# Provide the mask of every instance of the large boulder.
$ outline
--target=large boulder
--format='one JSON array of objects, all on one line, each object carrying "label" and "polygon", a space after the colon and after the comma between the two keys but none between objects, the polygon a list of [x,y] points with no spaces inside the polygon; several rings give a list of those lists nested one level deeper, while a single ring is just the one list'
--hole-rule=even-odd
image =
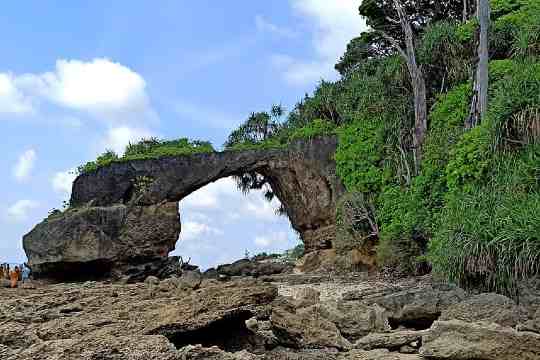
[{"label": "large boulder", "polygon": [[350,342],[343,337],[340,332],[335,323],[330,320],[324,305],[318,304],[306,307],[296,308],[294,301],[289,300],[281,298],[273,304],[271,317],[272,329],[281,344],[295,348],[307,349],[332,348],[343,350],[352,348]]},{"label": "large boulder", "polygon": [[242,259],[230,264],[224,264],[217,267],[215,273],[228,276],[267,276],[291,272],[293,268],[293,264],[271,260],[263,260],[263,261],[247,259]]},{"label": "large boulder", "polygon": [[423,338],[423,345],[419,353],[427,358],[458,360],[480,359],[485,360],[535,360],[540,359],[540,335],[529,332],[519,332],[511,328],[492,323],[481,322],[477,323],[468,323],[458,320],[437,321]]},{"label": "large boulder", "polygon": [[72,280],[105,277],[115,274],[139,274],[142,279],[147,275],[158,272],[168,262],[167,255],[174,248],[180,232],[180,220],[177,202],[146,206],[140,206],[119,204],[106,207],[95,207],[91,206],[71,209],[63,213],[54,213],[23,237],[23,246],[28,258],[28,263],[35,278],[47,277],[62,280]]},{"label": "large boulder", "polygon": [[468,322],[476,322],[480,321],[497,323],[504,326],[514,327],[520,323],[527,320],[526,310],[516,305],[514,301],[502,295],[490,293],[476,295],[457,304],[451,305],[443,311],[439,320],[444,321],[453,319]]},{"label": "large boulder", "polygon": [[[403,327],[412,329],[421,330],[429,328],[434,321],[438,319],[442,312],[451,305],[459,302],[465,299],[467,295],[465,291],[457,287],[444,284],[426,284],[383,295],[376,294],[362,299],[363,303],[370,305],[376,304],[384,309],[390,325],[393,328]],[[351,294],[349,294],[348,298],[351,298]]]},{"label": "large boulder", "polygon": [[224,284],[209,284],[197,290],[186,293],[180,301],[166,303],[147,314],[152,320],[152,324],[147,326],[143,333],[150,335],[164,335],[179,348],[189,345],[200,344],[206,347],[217,346],[224,350],[231,351],[239,351],[245,349],[256,349],[259,345],[255,334],[247,328],[246,321],[254,317],[260,319],[268,318],[270,314],[270,305],[277,296],[277,288],[272,285],[254,281],[237,281]]},{"label": "large boulder", "polygon": [[91,338],[87,337],[76,339],[67,339],[47,341],[36,344],[20,352],[11,358],[4,358],[7,360],[56,360],[89,359],[111,359],[140,360],[144,359],[163,360],[181,360],[180,354],[176,350],[174,346],[163,336],[126,336],[122,337]]}]

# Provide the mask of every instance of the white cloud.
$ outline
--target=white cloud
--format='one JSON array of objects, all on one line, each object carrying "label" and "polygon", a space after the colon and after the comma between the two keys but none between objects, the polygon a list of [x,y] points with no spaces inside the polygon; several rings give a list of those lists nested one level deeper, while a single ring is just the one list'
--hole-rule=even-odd
[{"label": "white cloud", "polygon": [[291,30],[287,28],[278,26],[265,19],[262,15],[256,15],[255,20],[255,24],[258,31],[263,32],[274,34],[281,37],[290,38],[295,38],[298,34]]},{"label": "white cloud", "polygon": [[197,239],[203,236],[212,236],[212,235],[216,236],[223,235],[223,231],[222,231],[207,224],[194,221],[188,221],[184,223],[183,222],[180,237],[181,240],[188,241],[192,240]]},{"label": "white cloud", "polygon": [[136,121],[156,119],[156,115],[150,104],[149,98],[146,90],[146,83],[142,76],[124,65],[105,58],[97,58],[90,61],[71,60],[61,59],[57,61],[54,71],[37,74],[30,73],[17,76],[0,73],[0,112],[28,113],[33,111],[32,104],[45,100],[67,109],[85,112],[97,118],[114,122]]},{"label": "white cloud", "polygon": [[285,232],[278,232],[267,235],[256,236],[254,242],[257,246],[265,248],[274,247],[278,247],[282,246],[287,245],[288,241],[288,234]]},{"label": "white cloud", "polygon": [[120,126],[118,127],[114,127],[109,129],[106,134],[104,139],[100,143],[98,151],[102,152],[107,149],[113,150],[119,155],[124,153],[126,147],[130,142],[132,143],[137,142],[143,139],[153,137],[154,135],[151,131],[143,128],[134,128],[127,126]]},{"label": "white cloud", "polygon": [[15,178],[19,181],[24,181],[28,180],[31,172],[34,167],[36,159],[36,153],[34,149],[29,149],[24,152],[19,156],[18,161],[13,170],[13,174]]},{"label": "white cloud", "polygon": [[75,169],[71,169],[55,173],[51,180],[52,188],[53,186],[54,191],[60,194],[69,196],[71,193],[73,181],[75,180],[76,176]]},{"label": "white cloud", "polygon": [[39,207],[39,203],[31,200],[19,200],[7,209],[7,220],[15,222],[20,222],[28,219],[29,212]]},{"label": "white cloud", "polygon": [[280,207],[280,203],[275,198],[270,203],[259,194],[256,194],[259,196],[254,196],[250,198],[245,200],[244,211],[245,214],[249,214],[260,220],[267,221],[276,221],[278,218],[277,211]]},{"label": "white cloud", "polygon": [[34,110],[30,99],[23,94],[17,87],[16,80],[12,74],[0,73],[0,114],[19,115],[33,113]]},{"label": "white cloud", "polygon": [[300,17],[304,18],[315,28],[312,43],[317,59],[307,61],[280,54],[273,57],[272,62],[283,71],[284,80],[293,85],[305,85],[323,78],[329,80],[337,76],[333,66],[344,52],[349,41],[367,29],[365,22],[358,14],[359,1],[355,0],[341,0],[337,1],[319,0],[290,0],[291,7]]}]

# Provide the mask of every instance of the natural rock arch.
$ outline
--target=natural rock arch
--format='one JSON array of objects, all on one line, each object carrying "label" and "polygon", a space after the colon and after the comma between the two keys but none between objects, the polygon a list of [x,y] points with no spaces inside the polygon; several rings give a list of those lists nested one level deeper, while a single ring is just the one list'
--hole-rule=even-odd
[{"label": "natural rock arch", "polygon": [[115,163],[91,173],[79,176],[74,182],[70,210],[50,216],[23,237],[23,245],[34,274],[39,277],[64,277],[66,272],[85,278],[94,275],[142,273],[154,273],[163,268],[168,255],[175,247],[180,231],[180,220],[178,212],[178,202],[198,189],[216,180],[250,171],[256,171],[267,178],[272,189],[283,205],[292,226],[300,235],[307,252],[331,247],[335,236],[335,220],[336,204],[344,189],[336,175],[334,155],[338,141],[333,136],[293,142],[287,149],[275,149],[230,151]]}]

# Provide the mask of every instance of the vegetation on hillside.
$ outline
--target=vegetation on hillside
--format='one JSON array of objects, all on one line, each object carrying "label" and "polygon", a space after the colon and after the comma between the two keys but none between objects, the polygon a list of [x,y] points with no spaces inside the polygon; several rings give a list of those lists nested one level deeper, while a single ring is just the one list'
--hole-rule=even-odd
[{"label": "vegetation on hillside", "polygon": [[[310,137],[322,134],[335,134],[340,138],[336,155],[337,173],[350,193],[346,197],[347,211],[339,214],[340,223],[348,224],[347,237],[352,230],[360,233],[353,237],[359,242],[376,237],[379,264],[406,273],[422,272],[432,267],[436,274],[464,285],[513,294],[517,280],[540,273],[540,0],[490,0],[491,14],[489,24],[489,83],[478,77],[478,43],[480,27],[474,2],[466,9],[460,1],[425,2],[419,1],[363,0],[360,10],[372,29],[353,39],[336,66],[342,78],[335,82],[321,82],[313,94],[302,99],[285,118],[268,122],[272,115],[251,118],[230,137],[226,145],[230,148],[247,146],[261,148],[283,145],[298,137]],[[418,104],[418,75],[425,81],[425,103],[428,110],[424,138],[419,139]],[[265,181],[253,173],[242,185],[245,190],[260,187]],[[258,118],[272,126],[262,139],[251,136],[261,128],[254,125]],[[478,109],[478,95],[484,85],[488,95],[487,111]],[[348,213],[362,219],[353,223],[345,218]],[[411,58],[419,67],[411,71]],[[408,37],[412,40],[413,50],[408,49]]]},{"label": "vegetation on hillside", "polygon": [[[378,265],[407,273],[420,273],[432,268],[435,274],[464,285],[507,293],[515,292],[516,281],[540,273],[540,0],[490,0],[491,14],[486,0],[478,0],[485,10],[477,13],[474,1],[364,0],[358,10],[372,28],[351,41],[335,68],[342,76],[335,82],[321,81],[311,96],[307,95],[289,112],[276,104],[268,111],[252,113],[242,125],[231,133],[225,145],[228,150],[281,148],[298,139],[333,134],[340,139],[336,155],[337,173],[349,192],[344,200],[348,210],[339,214],[338,222],[345,224],[346,234],[360,245],[367,240],[377,243]],[[114,162],[214,151],[209,143],[184,139],[173,141],[151,139],[129,145],[122,157],[109,151],[79,169],[80,173],[87,173]],[[264,177],[254,172],[240,175],[237,180],[241,190],[264,189],[269,200],[274,196]],[[346,216],[355,216],[354,222]],[[487,107],[483,103],[487,94]]]}]

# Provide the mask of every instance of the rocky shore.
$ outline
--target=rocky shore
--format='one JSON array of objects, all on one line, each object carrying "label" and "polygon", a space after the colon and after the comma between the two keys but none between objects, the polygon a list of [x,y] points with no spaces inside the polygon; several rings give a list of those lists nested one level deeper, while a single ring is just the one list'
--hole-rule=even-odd
[{"label": "rocky shore", "polygon": [[203,279],[196,274],[186,272],[181,278],[173,277],[161,281],[152,277],[143,282],[131,284],[100,282],[46,285],[28,283],[17,289],[0,289],[0,358],[10,360],[133,359],[181,360],[188,359],[336,359],[410,360],[425,359],[505,359],[540,359],[540,282],[527,283],[518,302],[498,294],[473,294],[451,285],[438,283],[427,277],[394,281],[361,275],[338,276],[285,274],[259,277],[233,277],[229,279]]}]

